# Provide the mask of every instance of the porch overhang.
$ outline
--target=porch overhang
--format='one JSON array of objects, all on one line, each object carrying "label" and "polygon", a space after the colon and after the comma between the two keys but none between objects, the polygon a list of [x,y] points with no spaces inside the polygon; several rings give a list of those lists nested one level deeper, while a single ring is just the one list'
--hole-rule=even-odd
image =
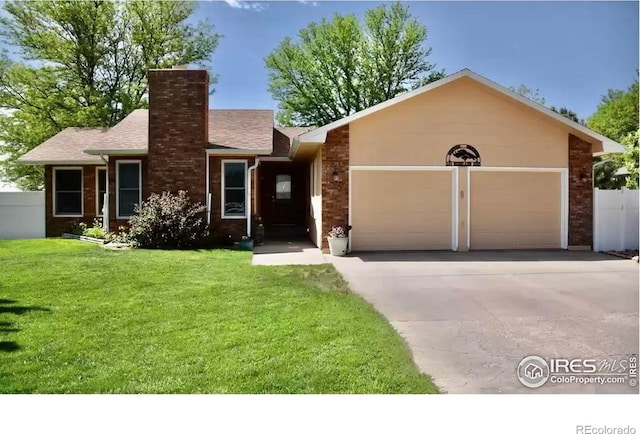
[{"label": "porch overhang", "polygon": [[294,138],[289,153],[289,158],[293,160],[295,159],[299,159],[314,155],[321,146],[326,142],[327,136],[327,132],[320,132],[320,133],[306,137],[305,137],[304,141],[300,141],[298,137]]}]

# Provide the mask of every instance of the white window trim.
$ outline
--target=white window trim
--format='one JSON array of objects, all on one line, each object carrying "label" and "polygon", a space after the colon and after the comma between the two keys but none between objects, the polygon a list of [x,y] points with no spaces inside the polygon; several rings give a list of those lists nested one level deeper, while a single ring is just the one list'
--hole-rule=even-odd
[{"label": "white window trim", "polygon": [[[53,167],[52,176],[52,186],[53,184],[52,193],[53,217],[84,217],[84,175],[82,166],[73,166],[71,167]],[[81,210],[80,214],[58,214],[56,209],[57,207],[56,195],[57,191],[56,184],[56,172],[63,170],[79,170],[81,174]]]},{"label": "white window trim", "polygon": [[[248,160],[244,159],[222,159],[221,162],[221,219],[247,219],[247,206],[248,202],[247,197],[248,191],[247,187],[247,183]],[[245,187],[244,185],[245,193],[245,211],[243,216],[225,216],[225,172],[224,167],[226,162],[239,163],[244,163],[245,177],[244,175]]]},{"label": "white window trim", "polygon": [[96,203],[95,202],[96,210],[96,217],[103,217],[102,212],[99,206],[99,171],[105,171],[105,192],[108,193],[108,177],[107,173],[108,169],[106,166],[100,166],[96,167],[95,176],[95,181]]},{"label": "white window trim", "polygon": [[128,220],[133,216],[121,216],[119,206],[119,166],[122,164],[138,164],[139,172],[139,196],[138,203],[140,204],[142,201],[142,160],[116,160],[116,175],[115,173],[116,181],[116,218],[120,220]]}]

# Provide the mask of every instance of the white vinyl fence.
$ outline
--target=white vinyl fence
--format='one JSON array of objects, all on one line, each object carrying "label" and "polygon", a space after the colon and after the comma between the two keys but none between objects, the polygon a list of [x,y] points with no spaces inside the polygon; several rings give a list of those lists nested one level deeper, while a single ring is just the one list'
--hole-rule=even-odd
[{"label": "white vinyl fence", "polygon": [[0,239],[39,238],[45,237],[45,192],[0,192]]},{"label": "white vinyl fence", "polygon": [[637,250],[639,245],[639,190],[629,190],[624,187],[620,190],[606,190],[594,189],[594,251],[610,251]]}]

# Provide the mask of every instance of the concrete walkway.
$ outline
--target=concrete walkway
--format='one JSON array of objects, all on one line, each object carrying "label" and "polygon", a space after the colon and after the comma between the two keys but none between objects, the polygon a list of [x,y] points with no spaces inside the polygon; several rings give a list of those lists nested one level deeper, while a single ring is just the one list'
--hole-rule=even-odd
[{"label": "concrete walkway", "polygon": [[271,266],[284,265],[315,265],[328,263],[320,250],[308,240],[301,239],[290,241],[266,241],[263,245],[254,247],[252,262],[253,265]]},{"label": "concrete walkway", "polygon": [[435,383],[450,393],[637,393],[639,388],[623,384],[547,384],[537,389],[529,389],[520,384],[516,376],[517,364],[526,356],[585,358],[620,360],[638,352],[638,265],[632,261],[590,252],[550,251],[502,251],[498,252],[459,252],[371,253],[341,257],[326,257],[345,277],[353,290],[375,306],[407,341],[417,364],[422,371],[433,376]]}]

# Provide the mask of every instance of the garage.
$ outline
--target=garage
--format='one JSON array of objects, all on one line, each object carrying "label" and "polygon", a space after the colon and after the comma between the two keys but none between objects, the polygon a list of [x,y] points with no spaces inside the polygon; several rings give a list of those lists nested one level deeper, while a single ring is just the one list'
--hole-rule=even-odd
[{"label": "garage", "polygon": [[563,170],[525,169],[501,170],[501,168],[470,168],[469,173],[469,249],[524,249],[563,248],[564,230]]},{"label": "garage", "polygon": [[[553,111],[533,102],[471,71],[465,70],[451,76],[302,134],[294,145],[316,151],[315,160],[321,169],[321,189],[311,191],[316,205],[312,213],[316,229],[314,235],[330,233],[332,226],[351,225],[349,248],[353,251],[390,250],[434,250],[563,249],[590,250],[593,242],[593,157],[622,152],[624,147]],[[318,246],[328,250],[327,236],[316,236]]]},{"label": "garage", "polygon": [[359,251],[384,250],[450,250],[454,248],[455,206],[452,193],[456,178],[452,176],[457,171],[446,167],[434,168],[352,167],[350,179],[351,196],[351,249]]}]

